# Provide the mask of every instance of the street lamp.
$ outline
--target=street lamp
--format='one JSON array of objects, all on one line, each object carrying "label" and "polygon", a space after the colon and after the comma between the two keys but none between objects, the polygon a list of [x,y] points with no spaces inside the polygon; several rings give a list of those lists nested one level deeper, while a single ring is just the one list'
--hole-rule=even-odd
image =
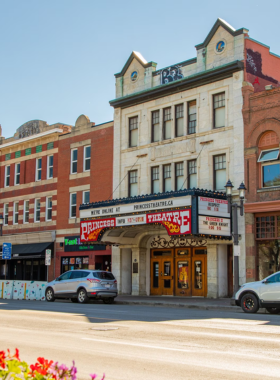
[{"label": "street lamp", "polygon": [[232,183],[229,179],[225,186],[226,190],[226,194],[228,202],[228,213],[230,213],[233,208],[233,214],[232,212],[233,220],[233,229],[234,251],[234,295],[236,294],[239,288],[239,257],[240,253],[238,236],[238,228],[237,209],[240,208],[240,216],[243,216],[244,210],[244,206],[243,208],[244,203],[245,193],[246,188],[243,181],[240,185],[238,189],[239,193],[240,205],[232,201],[232,188],[234,187]]}]

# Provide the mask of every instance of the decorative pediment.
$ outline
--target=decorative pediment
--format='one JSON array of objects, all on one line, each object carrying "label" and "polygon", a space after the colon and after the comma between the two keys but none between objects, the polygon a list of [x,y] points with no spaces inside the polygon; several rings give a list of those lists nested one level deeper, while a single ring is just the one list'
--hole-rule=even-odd
[{"label": "decorative pediment", "polygon": [[139,52],[133,51],[127,61],[120,73],[115,74],[116,79],[117,78],[123,76],[126,72],[133,60],[134,59],[135,59],[145,68],[152,66],[155,67],[157,66],[157,63],[153,62],[154,61],[148,62],[145,59]]}]

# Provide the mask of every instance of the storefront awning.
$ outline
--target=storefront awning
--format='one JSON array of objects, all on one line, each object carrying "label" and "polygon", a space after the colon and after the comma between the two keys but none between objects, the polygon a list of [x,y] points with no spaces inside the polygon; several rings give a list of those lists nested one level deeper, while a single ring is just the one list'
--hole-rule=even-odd
[{"label": "storefront awning", "polygon": [[45,256],[45,250],[49,248],[51,248],[52,243],[48,242],[46,243],[26,244],[12,245],[12,259],[17,259],[21,258],[25,259],[30,258],[44,258]]}]

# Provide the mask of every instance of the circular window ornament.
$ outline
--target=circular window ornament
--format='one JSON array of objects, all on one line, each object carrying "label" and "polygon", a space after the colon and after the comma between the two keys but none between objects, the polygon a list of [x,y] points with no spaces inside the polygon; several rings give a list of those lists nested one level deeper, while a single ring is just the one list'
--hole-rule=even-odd
[{"label": "circular window ornament", "polygon": [[138,79],[138,72],[137,71],[133,71],[131,74],[131,81],[134,82]]},{"label": "circular window ornament", "polygon": [[215,52],[216,50],[216,53],[220,54],[224,52],[226,45],[225,41],[224,40],[220,40],[216,45]]}]

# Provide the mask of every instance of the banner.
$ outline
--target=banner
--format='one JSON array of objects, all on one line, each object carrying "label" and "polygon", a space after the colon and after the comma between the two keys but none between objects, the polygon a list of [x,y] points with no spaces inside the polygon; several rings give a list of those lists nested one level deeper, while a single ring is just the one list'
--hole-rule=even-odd
[{"label": "banner", "polygon": [[97,241],[99,235],[102,230],[109,227],[127,226],[131,225],[150,224],[158,223],[163,225],[166,229],[169,235],[191,234],[191,209],[185,209],[183,210],[171,211],[138,215],[96,220],[88,220],[80,222],[80,238],[81,242]]}]

